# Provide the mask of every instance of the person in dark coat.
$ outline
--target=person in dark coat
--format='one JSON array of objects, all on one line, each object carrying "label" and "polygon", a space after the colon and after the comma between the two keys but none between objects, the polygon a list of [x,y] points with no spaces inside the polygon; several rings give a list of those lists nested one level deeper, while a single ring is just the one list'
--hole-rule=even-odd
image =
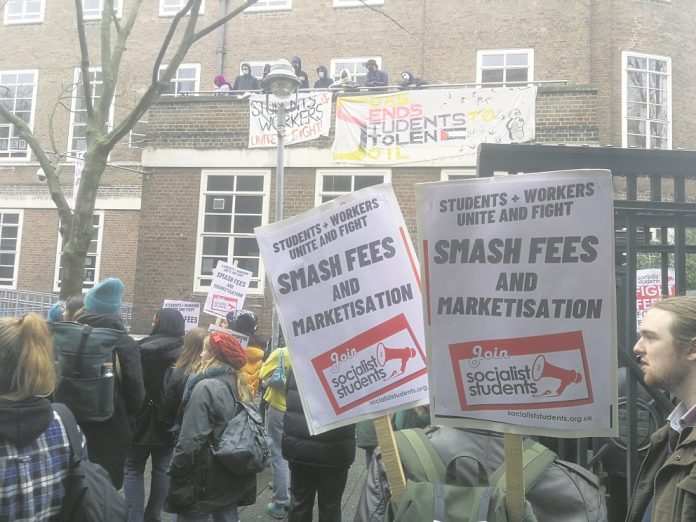
[{"label": "person in dark coat", "polygon": [[313,88],[318,89],[325,89],[329,87],[333,82],[331,78],[329,77],[328,72],[326,66],[320,65],[316,70],[318,77],[313,86]]},{"label": "person in dark coat", "polygon": [[302,65],[300,57],[296,56],[293,56],[290,61],[290,62],[294,69],[295,74],[300,81],[300,89],[305,89],[309,88],[309,82],[307,74],[303,71],[301,67]]},{"label": "person in dark coat", "polygon": [[107,470],[115,487],[120,490],[123,483],[125,459],[131,443],[136,414],[143,404],[145,393],[139,348],[135,340],[128,335],[120,317],[124,285],[118,278],[108,278],[99,282],[85,295],[83,308],[76,312],[76,322],[94,327],[107,328],[124,332],[115,349],[117,357],[116,371],[118,384],[114,415],[110,419],[100,422],[81,422],[80,426],[87,441],[89,460],[99,464]]},{"label": "person in dark coat", "polygon": [[227,423],[244,409],[237,401],[250,402],[252,398],[243,375],[238,371],[247,363],[246,352],[235,337],[222,332],[215,332],[205,339],[199,371],[188,378],[182,401],[183,421],[169,471],[171,479],[165,511],[178,514],[177,522],[205,521],[210,514],[215,522],[238,522],[238,506],[254,504],[256,498],[256,475],[252,473],[233,473],[213,459],[211,447],[216,445]]},{"label": "person in dark coat", "polygon": [[[139,342],[141,360],[146,392],[145,403],[136,418],[136,424],[132,444],[125,463],[124,491],[127,504],[129,522],[159,521],[169,486],[169,477],[167,473],[173,450],[173,436],[171,430],[175,417],[167,418],[161,410],[165,394],[165,383],[179,355],[185,330],[185,319],[178,310],[165,308],[158,311],[153,318],[153,328],[150,335]],[[144,474],[147,461],[151,456],[152,462],[150,493],[146,507],[144,507]]]},{"label": "person in dark coat", "polygon": [[310,436],[294,374],[291,370],[288,376],[286,398],[286,409],[282,442],[283,457],[289,462],[291,477],[291,504],[288,518],[288,522],[311,522],[315,496],[318,495],[319,521],[324,522],[341,522],[341,500],[346,484],[349,469],[355,458],[356,446],[354,425],[343,426],[314,436]]},{"label": "person in dark coat", "polygon": [[258,79],[251,75],[251,69],[249,63],[243,63],[241,66],[241,75],[237,76],[232,87],[232,91],[256,91],[260,89],[260,83]]},{"label": "person in dark coat", "polygon": [[419,87],[427,84],[427,82],[420,78],[413,76],[411,72],[407,71],[403,71],[401,74],[402,80],[399,85],[402,87]]}]

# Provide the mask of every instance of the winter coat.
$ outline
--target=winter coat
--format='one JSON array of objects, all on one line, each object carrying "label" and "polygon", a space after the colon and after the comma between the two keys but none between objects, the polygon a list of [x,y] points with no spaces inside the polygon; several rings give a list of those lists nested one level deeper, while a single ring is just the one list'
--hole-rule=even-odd
[{"label": "winter coat", "polygon": [[696,429],[692,429],[676,447],[673,453],[669,453],[669,435],[670,427],[669,423],[651,435],[650,446],[639,471],[633,496],[626,519],[627,522],[641,522],[645,511],[652,498],[652,520],[658,522],[664,521],[677,522],[696,521]]},{"label": "winter coat", "polygon": [[[292,367],[291,359],[287,347],[281,347],[273,351],[263,363],[259,375],[261,382],[269,378],[278,366],[281,350],[283,354],[285,371],[287,376]],[[286,412],[286,396],[285,389],[277,388],[267,387],[263,398],[269,405],[282,412]]]},{"label": "winter coat", "polygon": [[407,75],[399,85],[402,87],[417,87],[428,84],[420,78],[414,76],[408,71],[404,71],[401,76]]},{"label": "winter coat", "polygon": [[334,81],[329,77],[328,72],[325,66],[319,66],[317,69],[317,73],[322,72],[324,73],[324,78],[320,78],[315,81],[313,88],[317,89],[321,89],[328,88]]},{"label": "winter coat", "polygon": [[183,417],[183,409],[180,408],[188,376],[185,372],[183,368],[176,368],[165,374],[164,391],[164,397],[161,406],[161,413],[164,418],[174,419],[174,424],[180,427]]},{"label": "winter coat", "polygon": [[191,517],[200,517],[227,506],[253,504],[256,499],[256,474],[234,474],[222,466],[212,457],[211,445],[215,445],[229,420],[241,412],[242,406],[235,402],[236,390],[236,375],[232,372],[210,378],[202,379],[196,384],[186,405],[182,426],[174,452],[169,472],[171,480],[165,511]]},{"label": "winter coat", "polygon": [[354,424],[337,428],[314,436],[310,436],[294,374],[290,372],[288,376],[286,402],[287,407],[284,418],[284,429],[282,439],[282,455],[288,461],[308,465],[322,467],[349,466],[354,462],[356,452],[355,429]]},{"label": "winter coat", "polygon": [[36,521],[48,520],[59,512],[64,494],[63,482],[68,475],[70,460],[70,448],[68,439],[59,417],[53,410],[50,401],[44,398],[34,398],[21,401],[11,401],[0,399],[0,520],[7,521],[27,520]]},{"label": "winter coat", "polygon": [[248,346],[246,350],[248,363],[239,370],[244,373],[247,379],[247,383],[253,396],[254,398],[259,390],[260,372],[263,362],[264,351],[262,348],[253,346]]},{"label": "winter coat", "polygon": [[384,86],[388,86],[388,76],[387,72],[379,69],[372,71],[368,71],[365,80],[365,86],[369,87]]},{"label": "winter coat", "polygon": [[363,448],[373,448],[379,445],[373,420],[356,422],[356,442],[358,447]]},{"label": "winter coat", "polygon": [[169,313],[175,311],[168,309],[164,309],[159,314],[160,322],[152,332],[159,332],[142,339],[139,343],[142,368],[146,394],[144,405],[136,416],[136,425],[133,437],[133,444],[170,447],[173,443],[171,428],[175,419],[175,415],[168,416],[161,410],[165,397],[165,380],[172,374],[172,367],[178,357],[183,341],[183,335],[185,328],[184,320],[180,313]]},{"label": "winter coat", "polygon": [[258,79],[250,74],[237,76],[232,87],[232,91],[253,91],[260,90],[261,87]]},{"label": "winter coat", "polygon": [[114,415],[110,419],[100,422],[81,422],[80,426],[86,438],[90,460],[99,464],[107,470],[116,488],[120,489],[123,482],[123,470],[127,452],[131,443],[136,414],[143,404],[145,393],[139,348],[135,340],[128,336],[118,317],[110,315],[87,314],[79,317],[76,321],[93,327],[106,328],[123,331],[123,335],[115,349],[118,359],[117,375],[118,381]]}]

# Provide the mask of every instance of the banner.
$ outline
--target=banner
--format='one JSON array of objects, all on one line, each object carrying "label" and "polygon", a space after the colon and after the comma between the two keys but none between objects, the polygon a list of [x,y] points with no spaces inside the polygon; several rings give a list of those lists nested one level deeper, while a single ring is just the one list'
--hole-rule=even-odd
[{"label": "banner", "polygon": [[178,310],[183,315],[185,322],[185,331],[187,332],[193,328],[198,326],[200,314],[200,303],[194,302],[189,302],[177,300],[164,300],[163,308],[172,308]]},{"label": "banner", "polygon": [[535,103],[537,88],[533,86],[514,88],[436,89],[354,97],[342,97],[337,99],[335,139],[331,151],[333,161],[376,165],[410,163],[474,154],[479,143],[522,143],[535,139]]},{"label": "banner", "polygon": [[[300,143],[316,139],[322,136],[328,136],[331,124],[332,92],[300,93],[297,102],[293,99],[285,102],[286,106],[285,129],[285,145]],[[282,102],[273,95],[269,95],[270,107],[266,104],[266,94],[255,94],[250,96],[249,148],[277,147],[276,112],[275,105]]]},{"label": "banner", "polygon": [[617,432],[617,362],[612,179],[608,171],[578,170],[416,185],[418,228],[425,293],[424,301],[433,423],[488,429],[502,432],[563,437],[615,436]]},{"label": "banner", "polygon": [[249,286],[252,274],[253,273],[222,261],[218,261],[204,306],[204,311],[209,314],[222,318],[226,318],[227,313],[233,310],[242,309]]},{"label": "banner", "polygon": [[243,348],[247,349],[250,338],[245,334],[229,329],[225,328],[213,324],[209,324],[208,330],[210,333],[217,332],[221,332],[226,333],[236,338],[240,343]]},{"label": "banner", "polygon": [[[662,299],[662,278],[660,269],[641,269],[636,271],[636,327],[640,328],[643,317],[654,303]],[[669,268],[667,276],[668,282],[668,297],[672,297],[676,296],[675,278],[675,273],[673,268]]]},{"label": "banner", "polygon": [[310,431],[315,434],[364,419],[371,419],[393,411],[427,403],[428,391],[419,270],[409,235],[391,186],[384,184],[356,191],[289,219],[255,229],[260,250],[290,353]]}]

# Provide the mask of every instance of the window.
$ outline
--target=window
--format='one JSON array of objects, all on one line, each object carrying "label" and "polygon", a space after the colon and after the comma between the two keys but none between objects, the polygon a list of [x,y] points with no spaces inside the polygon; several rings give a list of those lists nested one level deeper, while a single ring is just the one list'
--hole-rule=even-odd
[{"label": "window", "polygon": [[[200,64],[181,64],[171,79],[168,87],[163,92],[164,95],[171,95],[175,96],[189,92],[196,92],[199,90],[200,74]],[[167,67],[163,65],[160,69],[160,74]]]},{"label": "window", "polygon": [[[241,68],[243,63],[249,64],[250,68],[251,75],[255,77],[260,80],[263,78],[263,70],[266,64],[272,66],[277,63],[279,63],[279,60],[270,60],[268,61],[244,61],[240,62],[238,75],[242,75]],[[234,78],[230,79],[230,83],[234,83]]]},{"label": "window", "polygon": [[671,58],[623,51],[622,56],[622,83],[623,87],[622,98],[622,146],[649,149],[671,149]]},{"label": "window", "polygon": [[246,9],[245,12],[262,11],[284,10],[288,10],[292,8],[292,0],[258,0],[256,3]]},{"label": "window", "polygon": [[447,181],[465,179],[471,179],[476,178],[476,170],[475,166],[470,168],[454,169],[441,169],[441,181]]},{"label": "window", "polygon": [[211,282],[214,269],[219,261],[230,263],[237,262],[238,267],[252,272],[250,292],[256,294],[263,293],[264,274],[261,264],[260,253],[253,229],[267,223],[269,199],[268,194],[270,171],[254,170],[209,170],[202,173],[194,291],[207,292]]},{"label": "window", "polygon": [[[99,281],[99,271],[101,250],[102,238],[104,215],[102,211],[95,211],[92,217],[93,233],[88,249],[87,255],[85,261],[85,277],[83,285],[83,290],[89,289],[93,287],[96,281]],[[60,263],[62,252],[62,237],[58,232],[58,242],[56,268],[54,287],[54,291],[59,291],[62,277],[62,267]]]},{"label": "window", "polygon": [[391,172],[388,170],[337,169],[333,170],[317,170],[315,197],[315,207],[342,195],[367,187],[391,181]]},{"label": "window", "polygon": [[363,83],[368,71],[363,64],[370,59],[374,59],[377,63],[378,66],[381,70],[382,64],[380,57],[367,56],[369,57],[344,58],[336,59],[332,59],[330,63],[330,75],[334,80],[338,80],[343,69],[348,69],[352,77],[353,81],[360,84]]},{"label": "window", "polygon": [[[0,102],[14,114],[33,127],[34,111],[36,104],[36,98],[38,71],[34,70],[22,70],[18,71],[0,71]],[[0,117],[0,160],[28,160],[30,156],[30,150],[25,140],[19,137],[17,130],[14,125]]]},{"label": "window", "polygon": [[10,288],[15,289],[17,285],[17,275],[19,263],[19,259],[21,231],[22,212],[18,210],[0,210],[0,288]]},{"label": "window", "polygon": [[[160,0],[159,5],[159,16],[175,16],[186,4],[188,0]],[[205,0],[202,0],[200,5],[199,14],[204,14]]]},{"label": "window", "polygon": [[129,138],[128,147],[136,149],[144,149],[147,145],[148,140],[147,137],[149,122],[145,120],[138,120],[134,126],[131,130],[129,134]]},{"label": "window", "polygon": [[5,7],[4,20],[4,24],[16,24],[39,23],[43,22],[44,14],[44,0],[8,0]]},{"label": "window", "polygon": [[[104,6],[103,0],[82,0],[83,16],[85,20],[100,20]],[[120,17],[121,13],[122,0],[114,0],[113,5],[117,16]]]},{"label": "window", "polygon": [[384,5],[384,0],[366,0],[362,1],[358,0],[333,0],[333,7],[358,7],[367,5],[369,6],[380,5]]},{"label": "window", "polygon": [[[72,99],[68,147],[68,152],[77,152],[86,150],[87,111],[83,94],[82,79],[81,69],[75,69]],[[92,100],[93,106],[96,106],[102,94],[103,87],[102,72],[100,68],[90,68],[89,70]],[[112,126],[113,118],[113,103],[112,103],[107,124],[109,128]]]},{"label": "window", "polygon": [[511,50],[481,50],[477,52],[477,83],[486,84],[504,84],[514,82],[531,82],[534,78],[533,72],[534,54],[533,49],[515,49]]}]

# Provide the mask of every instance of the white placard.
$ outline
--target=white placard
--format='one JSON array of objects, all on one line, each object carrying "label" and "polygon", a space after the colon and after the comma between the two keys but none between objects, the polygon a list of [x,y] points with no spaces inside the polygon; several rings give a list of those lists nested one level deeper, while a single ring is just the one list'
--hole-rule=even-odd
[{"label": "white placard", "polygon": [[209,314],[222,318],[226,318],[227,313],[233,310],[242,309],[249,286],[252,274],[250,271],[244,270],[223,261],[219,261],[216,266],[204,307],[204,311]]},{"label": "white placard", "polygon": [[[639,329],[644,316],[652,305],[656,302],[662,299],[662,278],[660,269],[642,269],[636,271],[636,325]],[[668,297],[672,297],[676,296],[675,278],[675,273],[673,268],[668,268]]]},{"label": "white placard", "polygon": [[172,308],[178,310],[183,315],[185,322],[185,330],[186,332],[198,326],[200,315],[200,303],[177,300],[170,300],[166,299],[163,304],[163,308]]},{"label": "white placard", "polygon": [[211,324],[208,329],[209,332],[221,332],[226,333],[235,337],[236,337],[244,349],[246,349],[248,345],[249,341],[249,336],[242,333],[236,331]]}]

